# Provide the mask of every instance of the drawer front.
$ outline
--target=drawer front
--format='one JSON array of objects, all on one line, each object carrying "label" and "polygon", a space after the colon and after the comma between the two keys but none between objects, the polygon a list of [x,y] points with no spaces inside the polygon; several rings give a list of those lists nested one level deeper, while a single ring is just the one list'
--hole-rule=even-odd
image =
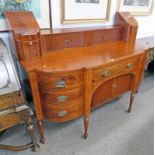
[{"label": "drawer front", "polygon": [[42,102],[46,104],[59,105],[66,105],[74,102],[80,99],[81,98],[83,98],[83,88],[76,88],[78,89],[66,90],[67,91],[60,90],[56,91],[52,91],[46,92],[48,91],[42,91],[41,94],[42,98]]},{"label": "drawer front", "polygon": [[65,73],[54,73],[44,74],[44,75],[39,73],[38,71],[37,75],[38,73],[38,81],[40,90],[44,89],[49,91],[57,89],[57,90],[60,89],[69,89],[78,87],[82,85],[83,83],[83,72],[73,72],[75,71],[69,73],[63,72]]},{"label": "drawer front", "polygon": [[23,47],[25,55],[25,58],[29,59],[30,58],[34,58],[38,56],[40,56],[40,44],[39,40],[37,41],[33,41],[23,42]]},{"label": "drawer front", "polygon": [[41,53],[39,52],[41,52],[40,49],[41,48],[40,43],[40,35],[39,33],[35,35],[24,35],[26,36],[14,35],[16,36],[15,40],[16,39],[17,52],[19,57],[21,60],[30,59],[35,57],[40,56]]},{"label": "drawer front", "polygon": [[5,95],[0,96],[0,110],[1,110],[17,106],[18,105],[23,104],[24,100],[21,94],[19,93],[21,92],[15,92],[13,93],[12,93]]},{"label": "drawer front", "polygon": [[100,80],[107,77],[112,76],[118,73],[122,72],[122,73],[124,72],[131,71],[137,68],[139,63],[140,58],[133,58],[131,59],[130,59],[126,61],[122,62],[109,66],[104,66],[100,69],[96,70],[94,70],[93,80],[96,81],[96,80]]},{"label": "drawer front", "polygon": [[30,117],[30,108],[29,110],[28,106],[24,105],[19,105],[21,106],[15,106],[17,107],[7,109],[5,110],[1,110],[0,113],[0,131],[2,131],[15,125],[19,123],[22,123],[28,120],[28,117]]},{"label": "drawer front", "polygon": [[22,35],[22,36],[16,33],[14,34],[16,39],[19,40],[21,40],[22,37],[22,41],[27,41],[38,40],[40,37],[40,33],[39,33],[35,35]]},{"label": "drawer front", "polygon": [[11,113],[13,114],[3,115],[5,116],[0,116],[0,131],[2,131],[15,125],[19,123],[20,123],[21,120],[20,119],[18,115],[16,114],[18,113]]},{"label": "drawer front", "polygon": [[51,120],[57,122],[63,122],[74,119],[82,115],[83,113],[83,102],[82,100],[80,101],[76,102],[69,105],[64,106],[60,105],[56,105],[46,104],[45,117],[47,120]]},{"label": "drawer front", "polygon": [[121,29],[115,29],[113,30],[101,30],[103,31],[100,30],[93,32],[93,36],[92,43],[94,44],[98,44],[106,41],[119,40],[121,39]]},{"label": "drawer front", "polygon": [[82,33],[78,32],[80,33],[75,33],[59,34],[54,34],[50,36],[46,36],[45,39],[46,37],[46,48],[48,51],[52,50],[56,50],[65,48],[78,47],[84,46],[84,33],[80,32]]}]

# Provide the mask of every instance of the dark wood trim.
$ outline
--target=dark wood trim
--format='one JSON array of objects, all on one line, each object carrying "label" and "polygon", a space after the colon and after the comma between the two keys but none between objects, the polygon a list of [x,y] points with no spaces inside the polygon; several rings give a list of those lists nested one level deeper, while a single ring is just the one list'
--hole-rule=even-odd
[{"label": "dark wood trim", "polygon": [[52,28],[52,7],[51,9],[52,2],[53,1],[49,0],[49,14],[50,26],[51,30]]}]

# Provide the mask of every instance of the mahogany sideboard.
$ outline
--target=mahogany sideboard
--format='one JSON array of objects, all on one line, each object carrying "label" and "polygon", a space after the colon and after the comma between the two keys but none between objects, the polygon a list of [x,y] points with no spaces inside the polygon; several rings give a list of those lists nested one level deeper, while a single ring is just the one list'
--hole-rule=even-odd
[{"label": "mahogany sideboard", "polygon": [[95,108],[115,98],[128,91],[131,92],[130,102],[128,112],[130,112],[132,107],[134,97],[140,83],[143,73],[145,63],[147,59],[147,46],[141,41],[136,41],[136,36],[138,25],[135,19],[128,13],[116,13],[114,26],[101,27],[81,28],[59,29],[54,30],[50,29],[42,30],[41,31],[32,13],[30,12],[5,12],[5,15],[12,29],[13,36],[16,47],[17,57],[24,69],[27,73],[31,86],[38,124],[41,137],[41,143],[45,142],[43,127],[43,120],[45,119],[50,121],[59,122],[68,121],[84,115],[84,138],[87,138],[88,134],[89,114],[90,116],[91,109]]}]

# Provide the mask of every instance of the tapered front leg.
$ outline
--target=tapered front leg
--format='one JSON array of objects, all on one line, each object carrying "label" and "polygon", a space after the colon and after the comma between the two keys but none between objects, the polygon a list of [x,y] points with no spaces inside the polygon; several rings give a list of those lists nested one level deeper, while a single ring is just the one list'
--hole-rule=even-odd
[{"label": "tapered front leg", "polygon": [[85,116],[84,121],[84,139],[87,139],[88,135],[88,130],[89,122],[89,118],[86,118]]},{"label": "tapered front leg", "polygon": [[133,102],[134,100],[135,94],[131,93],[130,100],[130,104],[128,109],[128,113],[130,113],[132,109]]},{"label": "tapered front leg", "polygon": [[41,137],[40,142],[43,144],[45,144],[44,129],[43,126],[43,121],[42,120],[38,120],[38,125],[40,136]]},{"label": "tapered front leg", "polygon": [[85,89],[84,94],[85,98],[84,107],[84,136],[83,136],[86,140],[88,136],[88,134],[89,118],[91,106],[92,94],[92,71],[90,70],[85,70],[85,79],[84,77],[85,81]]}]

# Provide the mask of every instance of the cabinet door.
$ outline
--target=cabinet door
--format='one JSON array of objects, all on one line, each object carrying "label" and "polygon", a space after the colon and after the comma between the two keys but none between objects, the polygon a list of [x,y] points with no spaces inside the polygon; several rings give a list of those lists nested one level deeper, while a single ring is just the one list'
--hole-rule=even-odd
[{"label": "cabinet door", "polygon": [[132,83],[131,85],[132,79],[132,75],[130,74],[125,74],[127,75],[123,75],[118,77],[114,79],[113,78],[112,91],[112,96],[113,98],[118,96],[130,90]]},{"label": "cabinet door", "polygon": [[93,96],[92,101],[92,105],[91,103],[92,108],[94,108],[105,103],[105,102],[110,100],[130,90],[131,89],[132,81],[132,75],[130,74],[125,74],[127,75],[123,75],[110,80],[102,84],[96,91]]},{"label": "cabinet door", "polygon": [[84,46],[84,33],[80,32],[76,33],[72,33],[60,34],[54,34],[45,36],[46,44],[46,50],[48,51],[57,50],[65,48],[79,47]]},{"label": "cabinet door", "polygon": [[121,38],[121,29],[112,29],[114,30],[110,29],[104,29],[106,30],[102,30],[94,31],[93,34],[92,43],[94,44],[98,44],[108,41],[120,40]]},{"label": "cabinet door", "polygon": [[113,80],[110,80],[108,81],[103,84],[98,88],[93,96],[92,101],[92,105],[91,103],[92,108],[96,108],[95,107],[100,105],[104,102],[105,102],[111,98],[112,98],[112,88]]}]

